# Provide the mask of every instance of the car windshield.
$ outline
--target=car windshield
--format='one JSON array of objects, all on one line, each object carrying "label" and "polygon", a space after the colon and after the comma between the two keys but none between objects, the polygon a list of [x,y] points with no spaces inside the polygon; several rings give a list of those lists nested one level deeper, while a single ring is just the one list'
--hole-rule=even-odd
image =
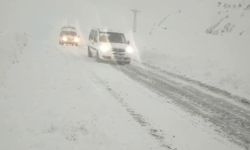
[{"label": "car windshield", "polygon": [[61,34],[59,35],[67,35],[76,36],[78,34],[76,32],[72,31],[61,31]]},{"label": "car windshield", "polygon": [[100,36],[99,41],[102,42],[118,43],[126,43],[126,39],[124,35],[125,34],[120,33],[108,32],[100,32]]}]

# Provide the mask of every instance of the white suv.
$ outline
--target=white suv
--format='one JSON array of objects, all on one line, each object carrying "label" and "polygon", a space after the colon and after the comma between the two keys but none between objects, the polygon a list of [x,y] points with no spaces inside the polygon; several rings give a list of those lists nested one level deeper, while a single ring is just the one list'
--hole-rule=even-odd
[{"label": "white suv", "polygon": [[98,63],[102,60],[111,61],[116,61],[114,62],[129,64],[131,61],[131,53],[133,53],[133,49],[129,46],[129,41],[126,41],[125,35],[123,33],[105,30],[96,29],[92,29],[89,36],[88,52],[88,56],[91,57],[95,56]]},{"label": "white suv", "polygon": [[60,45],[69,44],[73,45],[78,46],[79,40],[79,35],[77,35],[77,32],[75,27],[71,26],[65,26],[61,28],[59,43]]}]

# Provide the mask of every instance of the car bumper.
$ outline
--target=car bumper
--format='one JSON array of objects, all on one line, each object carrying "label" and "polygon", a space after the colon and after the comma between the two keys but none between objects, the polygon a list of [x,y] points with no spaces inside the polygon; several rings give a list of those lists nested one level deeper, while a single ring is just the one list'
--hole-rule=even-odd
[{"label": "car bumper", "polygon": [[126,57],[114,57],[113,60],[117,62],[130,62],[131,60],[131,58],[129,57],[124,56]]},{"label": "car bumper", "polygon": [[102,55],[101,58],[103,60],[108,61],[123,62],[130,62],[131,60],[132,59],[128,56],[116,56],[112,55],[110,56],[106,55]]},{"label": "car bumper", "polygon": [[63,41],[60,43],[69,44],[78,44],[78,42],[72,41]]}]

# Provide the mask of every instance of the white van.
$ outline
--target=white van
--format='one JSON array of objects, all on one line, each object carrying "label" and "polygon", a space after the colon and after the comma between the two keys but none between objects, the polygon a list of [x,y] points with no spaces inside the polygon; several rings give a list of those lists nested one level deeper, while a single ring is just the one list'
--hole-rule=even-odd
[{"label": "white van", "polygon": [[79,42],[79,35],[78,35],[75,27],[71,26],[65,26],[61,28],[59,43],[60,45],[69,44],[73,45],[74,46],[78,46]]},{"label": "white van", "polygon": [[99,62],[103,60],[106,61],[114,61],[120,63],[129,64],[131,61],[131,54],[133,53],[133,49],[129,46],[129,41],[127,41],[124,34],[120,32],[117,32],[109,30],[92,29],[89,36],[88,52],[88,56],[91,57],[95,56],[95,57],[98,63]]}]

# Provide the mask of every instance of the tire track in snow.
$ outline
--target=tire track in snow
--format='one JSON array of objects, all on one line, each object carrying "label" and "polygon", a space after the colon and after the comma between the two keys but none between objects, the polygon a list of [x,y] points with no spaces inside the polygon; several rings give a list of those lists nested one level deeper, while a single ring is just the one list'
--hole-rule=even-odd
[{"label": "tire track in snow", "polygon": [[163,147],[169,150],[177,150],[177,148],[172,148],[169,143],[166,143],[164,135],[164,131],[160,129],[157,129],[153,127],[152,126],[141,114],[136,113],[136,111],[129,107],[129,106],[119,94],[109,87],[107,83],[103,80],[98,77],[95,73],[90,70],[92,72],[93,76],[97,81],[99,83],[104,86],[107,91],[121,104],[132,117],[132,118],[144,128],[146,129],[149,135],[150,135],[160,143],[161,147]]},{"label": "tire track in snow", "polygon": [[145,66],[158,71],[169,76],[180,79],[193,84],[197,85],[210,91],[221,95],[224,96],[229,97],[227,98],[234,99],[236,101],[238,101],[245,104],[250,106],[250,100],[247,99],[236,95],[234,95],[224,90],[222,90],[218,88],[202,83],[202,82],[187,78],[187,77],[180,75],[175,74],[167,71],[162,70],[159,68],[155,66],[151,65],[147,63],[141,63]]},{"label": "tire track in snow", "polygon": [[[138,82],[159,94],[165,97],[171,98],[173,102],[185,110],[194,114],[202,117],[206,120],[208,120],[220,128],[219,132],[222,136],[226,136],[230,140],[242,146],[247,145],[250,141],[250,117],[248,116],[249,110],[240,110],[241,108],[234,105],[224,100],[202,92],[189,86],[182,85],[174,80],[171,80],[171,76],[164,77],[154,72],[146,70],[142,68],[129,65],[130,66],[114,67],[114,68],[121,71],[127,75],[132,79]],[[238,108],[234,110],[234,108]]]}]

